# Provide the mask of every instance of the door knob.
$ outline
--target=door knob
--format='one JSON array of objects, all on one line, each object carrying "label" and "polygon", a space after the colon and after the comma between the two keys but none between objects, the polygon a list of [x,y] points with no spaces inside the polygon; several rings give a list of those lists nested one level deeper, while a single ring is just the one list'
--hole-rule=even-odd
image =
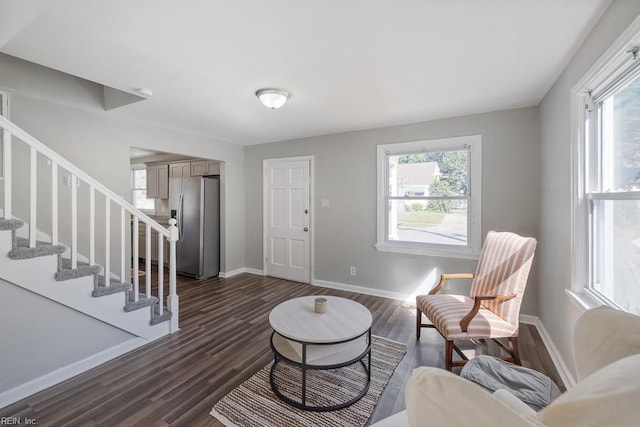
[{"label": "door knob", "polygon": [[304,227],[303,231],[304,230],[306,232],[308,232],[309,228],[308,227]]}]

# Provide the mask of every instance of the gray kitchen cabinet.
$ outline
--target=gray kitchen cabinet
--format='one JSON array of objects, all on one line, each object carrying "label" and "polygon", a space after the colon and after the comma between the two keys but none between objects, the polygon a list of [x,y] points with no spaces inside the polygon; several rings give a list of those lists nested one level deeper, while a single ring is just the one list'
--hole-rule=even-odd
[{"label": "gray kitchen cabinet", "polygon": [[147,198],[151,198],[168,199],[169,193],[169,167],[166,163],[162,165],[151,165],[147,166],[146,171],[147,182],[146,183]]},{"label": "gray kitchen cabinet", "polygon": [[190,170],[191,176],[195,176],[220,175],[220,166],[218,161],[199,160],[197,161],[193,161],[190,163],[191,167]]},{"label": "gray kitchen cabinet", "polygon": [[191,176],[191,166],[190,162],[180,162],[174,163],[169,164],[169,177],[187,177]]}]

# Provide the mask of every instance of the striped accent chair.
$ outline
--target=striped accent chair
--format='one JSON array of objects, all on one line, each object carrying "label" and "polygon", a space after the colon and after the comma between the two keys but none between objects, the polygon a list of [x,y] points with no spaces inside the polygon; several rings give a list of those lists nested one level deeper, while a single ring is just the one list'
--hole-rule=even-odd
[{"label": "striped accent chair", "polygon": [[[517,339],[519,326],[519,312],[523,295],[532,263],[537,243],[534,238],[524,237],[508,232],[489,231],[484,242],[475,273],[442,274],[440,281],[427,295],[416,296],[417,316],[416,334],[419,340],[422,327],[433,327],[446,339],[445,360],[446,369],[451,371],[453,366],[463,366],[468,360],[454,341],[461,340],[506,338],[509,342],[509,346],[498,340],[494,341],[512,357],[505,359],[520,365]],[[448,279],[473,279],[469,296],[438,293]],[[453,349],[463,360],[453,362]],[[423,314],[432,322],[423,324]]]}]

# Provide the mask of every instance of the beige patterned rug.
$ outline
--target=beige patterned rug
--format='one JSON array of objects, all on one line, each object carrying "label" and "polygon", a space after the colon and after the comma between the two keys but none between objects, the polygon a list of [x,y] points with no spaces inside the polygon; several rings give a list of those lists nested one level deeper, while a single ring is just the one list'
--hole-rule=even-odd
[{"label": "beige patterned rug", "polygon": [[[215,405],[210,414],[226,426],[233,427],[267,427],[284,426],[335,427],[340,426],[349,427],[364,426],[369,419],[381,394],[406,351],[406,345],[377,336],[372,336],[371,382],[368,392],[357,402],[346,408],[329,412],[315,412],[300,410],[281,401],[273,392],[269,383],[270,363],[228,394]],[[320,371],[309,371],[307,378],[307,399],[309,404],[326,406],[346,400],[351,396],[357,395],[358,389],[365,379],[366,375],[360,363],[351,366],[334,370]],[[281,363],[278,367],[279,388],[285,395],[289,395],[293,398],[300,393],[300,372]]]}]

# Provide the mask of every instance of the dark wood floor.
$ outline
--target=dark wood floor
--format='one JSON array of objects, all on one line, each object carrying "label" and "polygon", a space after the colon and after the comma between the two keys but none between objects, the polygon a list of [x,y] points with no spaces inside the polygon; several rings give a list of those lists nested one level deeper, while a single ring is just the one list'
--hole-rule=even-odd
[{"label": "dark wood floor", "polygon": [[[388,384],[371,419],[373,422],[404,409],[403,388],[413,368],[424,365],[443,367],[444,341],[434,329],[424,329],[420,342],[415,339],[415,308],[394,300],[334,290],[249,274],[243,274],[227,279],[213,279],[201,281],[180,278],[178,288],[181,306],[180,331],[113,360],[94,369],[0,410],[0,417],[25,417],[36,420],[39,426],[81,425],[86,426],[221,426],[209,413],[214,404],[231,390],[271,361],[268,314],[275,305],[293,297],[318,294],[343,296],[360,302],[371,310],[374,321],[372,330],[374,334],[407,344],[407,353]],[[562,387],[561,381],[534,326],[522,324],[520,335],[520,349],[524,365],[538,370],[550,376]],[[496,354],[499,350],[492,346],[475,348],[477,352]]]}]

